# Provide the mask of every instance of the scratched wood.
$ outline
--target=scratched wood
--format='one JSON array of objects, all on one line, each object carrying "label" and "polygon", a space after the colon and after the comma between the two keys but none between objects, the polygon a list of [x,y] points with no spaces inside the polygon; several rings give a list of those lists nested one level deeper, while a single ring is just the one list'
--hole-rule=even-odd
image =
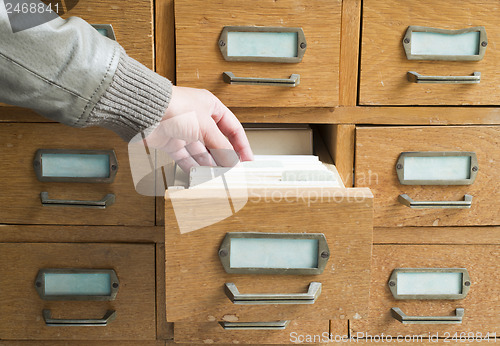
[{"label": "scratched wood", "polygon": [[[487,333],[500,333],[500,326],[499,303],[497,298],[500,294],[500,290],[498,285],[500,266],[500,245],[375,245],[373,251],[370,308],[370,315],[365,318],[350,321],[352,334],[363,333],[373,335],[392,335],[395,339],[397,335],[421,335],[425,336],[438,334],[442,337],[446,337],[445,332],[452,334],[456,333],[480,332],[483,336]],[[388,282],[392,272],[395,268],[466,268],[471,278],[471,284],[469,293],[464,299],[454,300],[395,300],[389,289]],[[389,310],[394,307],[398,307],[406,314],[410,316],[446,316],[455,314],[455,308],[465,308],[465,313],[461,324],[422,324],[405,325],[393,318]]]},{"label": "scratched wood", "polygon": [[[374,226],[379,227],[422,226],[459,226],[500,225],[500,216],[498,204],[500,189],[497,179],[500,168],[500,153],[498,149],[500,142],[500,126],[466,126],[364,127],[360,126],[356,130],[355,186],[370,188],[375,195],[374,214]],[[436,185],[401,185],[397,177],[396,162],[401,153],[416,151],[468,151],[476,153],[478,161],[478,174],[473,184],[469,185],[442,186]],[[398,198],[399,194],[406,194],[416,201],[463,201],[465,193],[473,196],[471,209],[413,209],[399,203]]]},{"label": "scratched wood", "polygon": [[[18,244],[10,244],[2,243],[0,247],[0,291],[0,308],[2,312],[0,316],[0,335],[1,339],[27,340],[156,340],[155,301],[155,250],[153,244],[50,244],[34,244],[30,243]],[[119,282],[118,292],[115,300],[101,302],[89,301],[85,302],[71,301],[43,301],[34,288],[34,282],[38,272],[41,268],[78,268],[115,269]],[[101,318],[107,310],[116,310],[117,318],[104,327],[47,327],[42,316],[42,309],[50,309],[54,318],[80,319],[85,318]]]},{"label": "scratched wood", "polygon": [[[177,81],[178,85],[209,89],[228,106],[251,107],[255,106],[268,107],[312,107],[337,105],[339,98],[339,70],[341,15],[342,0],[319,0],[314,2],[301,0],[267,0],[256,2],[241,0],[230,1],[216,0],[208,2],[204,0],[175,0],[176,31]],[[255,26],[302,27],[308,45],[301,63],[291,63],[230,62],[225,61],[218,46],[219,37],[224,26]],[[256,86],[230,85],[223,82],[222,73],[226,71],[232,72],[238,77],[287,78],[292,74],[300,74],[300,85],[294,87]],[[309,118],[307,112],[303,118]]]},{"label": "scratched wood", "polygon": [[[497,14],[500,9],[500,3],[495,0],[472,0],[458,3],[452,0],[435,1],[431,0],[416,1],[406,0],[365,0],[363,4],[363,19],[360,86],[359,92],[360,104],[365,105],[499,105],[500,89],[498,85],[500,74],[497,64],[500,54],[496,46],[500,39]],[[403,38],[409,25],[423,26],[451,30],[462,29],[477,26],[484,26],[487,34],[488,44],[483,60],[474,62],[425,61],[407,60],[403,45]],[[431,76],[468,76],[481,71],[481,80],[479,84],[419,84],[408,82],[406,75],[408,71],[414,71],[420,74]]]},{"label": "scratched wood", "polygon": [[[167,322],[253,321],[262,320],[263,316],[270,320],[305,320],[346,319],[367,313],[368,289],[372,236],[372,198],[369,189],[348,189],[324,188],[320,189],[282,189],[252,190],[230,190],[232,204],[240,210],[231,216],[226,193],[220,194],[216,191],[190,190],[167,192],[166,207],[166,266]],[[226,232],[241,232],[320,233],[325,234],[331,255],[325,271],[318,275],[257,275],[227,274],[222,267],[218,254],[219,247]],[[234,282],[242,293],[296,293],[308,291],[309,282],[318,281],[322,283],[322,293],[314,305],[234,305],[226,296],[223,289],[225,282]]]}]

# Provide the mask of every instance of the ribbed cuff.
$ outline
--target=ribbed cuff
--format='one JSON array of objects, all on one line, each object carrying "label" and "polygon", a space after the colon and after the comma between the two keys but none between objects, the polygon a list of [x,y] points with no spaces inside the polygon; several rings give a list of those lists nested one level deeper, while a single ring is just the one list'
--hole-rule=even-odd
[{"label": "ribbed cuff", "polygon": [[110,129],[122,137],[125,141],[129,141],[139,132],[156,127],[161,120],[170,101],[172,89],[172,85],[170,81],[152,71],[127,55],[122,48],[117,69],[110,85],[90,113],[86,126],[98,126]]}]

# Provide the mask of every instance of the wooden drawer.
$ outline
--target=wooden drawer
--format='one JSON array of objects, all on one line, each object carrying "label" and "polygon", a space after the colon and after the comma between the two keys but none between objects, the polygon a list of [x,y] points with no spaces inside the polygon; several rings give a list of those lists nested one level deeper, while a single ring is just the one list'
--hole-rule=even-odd
[{"label": "wooden drawer", "polygon": [[[500,160],[498,148],[500,136],[500,126],[456,126],[440,127],[434,126],[416,127],[356,127],[356,151],[355,180],[356,186],[371,187],[375,197],[374,216],[374,225],[378,227],[413,226],[453,226],[500,225],[499,209],[497,203],[500,197],[500,190],[497,180],[500,170]],[[474,182],[470,185],[402,185],[398,177],[398,171],[402,170],[403,166],[398,166],[398,160],[402,152],[474,152],[477,158],[477,175]],[[472,203],[469,209],[443,208],[411,208],[403,204],[400,195],[406,195],[414,201],[452,201],[456,203],[463,201],[466,195],[472,196]]]},{"label": "wooden drawer", "polygon": [[[167,322],[215,322],[219,321],[238,322],[266,322],[284,320],[312,320],[346,319],[365,314],[368,301],[368,288],[372,234],[372,195],[368,189],[352,189],[334,188],[312,189],[303,188],[289,189],[270,188],[265,190],[231,190],[232,205],[239,210],[230,217],[216,219],[222,209],[228,202],[226,194],[220,196],[212,191],[194,190],[166,191],[166,266]],[[252,238],[258,238],[256,234],[273,233],[272,238],[287,237],[292,234],[323,233],[329,250],[320,259],[321,245],[317,251],[317,263],[326,261],[324,270],[320,273],[289,273],[230,274],[225,271],[219,256],[230,258],[239,254],[235,251],[220,249],[226,234],[235,232],[252,233]],[[258,305],[234,304],[225,290],[225,285],[234,284],[241,294],[273,294],[273,299]],[[320,282],[321,292],[315,301],[307,304],[294,302],[287,304],[278,304],[273,300],[276,294],[303,294]],[[176,218],[181,213],[186,219],[182,222],[195,222],[196,216],[208,220],[203,228],[181,234]]]},{"label": "wooden drawer", "polygon": [[[43,243],[7,244],[0,244],[0,301],[0,339],[71,340],[154,340],[156,336],[155,331],[155,245],[95,244],[51,244]],[[36,289],[37,273],[42,269],[110,269],[114,270],[119,281],[115,299],[110,301],[78,301],[42,300]],[[47,326],[42,314],[42,310],[50,310],[54,319],[100,319],[108,311],[115,311],[116,318],[105,326]]]},{"label": "wooden drawer", "polygon": [[[232,1],[175,0],[175,7],[177,74],[177,85],[209,89],[229,107],[316,107],[333,106],[338,105],[341,10],[341,0],[328,1],[324,0],[311,2],[300,0],[285,0],[281,1],[267,0],[256,3],[242,0]],[[220,43],[229,50],[232,42],[227,43],[220,39],[223,29],[228,26],[274,27],[285,28],[302,28],[306,42],[299,42],[307,45],[302,61],[293,63],[243,61],[226,61],[219,47]],[[223,72],[231,72],[237,77],[287,79],[293,74],[300,74],[300,83],[294,87],[226,84],[223,79]]]},{"label": "wooden drawer", "polygon": [[[387,334],[395,337],[399,335],[434,335],[438,333],[440,338],[450,338],[457,332],[491,334],[500,332],[499,301],[498,303],[499,290],[498,286],[500,249],[500,245],[374,245],[372,265],[372,276],[370,304],[370,317],[366,319],[354,320],[349,321],[354,336]],[[398,268],[465,268],[470,276],[469,290],[465,298],[453,300],[449,299],[410,299],[396,300],[391,292],[389,285],[393,270]],[[453,316],[457,308],[464,308],[464,313],[461,324],[403,324],[391,316],[391,308],[400,308],[407,316]]]},{"label": "wooden drawer", "polygon": [[[127,146],[118,136],[108,130],[95,128],[75,129],[58,124],[44,123],[46,124],[0,124],[0,157],[2,177],[0,181],[0,206],[0,223],[15,224],[56,224],[79,225],[131,225],[154,226],[154,198],[141,196],[135,190],[130,171]],[[114,152],[117,160],[116,175],[111,183],[54,182],[38,181],[34,165],[36,153],[40,149],[105,150]],[[104,209],[80,207],[54,206],[42,206],[41,192],[48,192],[48,198],[64,201],[99,201],[109,194],[114,195],[115,201]],[[113,170],[109,165],[109,173]]]},{"label": "wooden drawer", "polygon": [[[90,24],[111,24],[115,33],[116,39],[124,48],[128,55],[137,60],[149,68],[153,69],[154,65],[154,57],[153,52],[154,48],[153,21],[153,1],[149,0],[125,1],[105,1],[79,0],[75,6],[61,16],[68,19],[71,16],[79,17],[85,20]],[[75,3],[75,1],[60,1],[59,4],[64,4],[64,8],[67,10],[68,3]]]},{"label": "wooden drawer", "polygon": [[[496,84],[500,76],[497,65],[500,54],[497,50],[496,43],[500,38],[500,30],[497,25],[496,11],[499,3],[492,0],[485,1],[475,0],[459,4],[450,0],[436,2],[431,0],[417,1],[390,0],[386,1],[368,0],[363,2],[363,19],[360,86],[360,104],[367,105],[498,105],[499,91]],[[477,40],[478,48],[487,48],[484,57],[478,61],[453,61],[431,60],[409,60],[405,53],[405,46],[418,43],[405,36],[409,26],[419,26],[450,30],[457,30],[480,26],[485,28],[487,39]],[[426,76],[472,76],[474,72],[481,72],[480,84],[417,84],[408,80],[407,71],[413,71]],[[441,44],[433,44],[433,49]]]},{"label": "wooden drawer", "polygon": [[196,323],[188,323],[180,322],[174,323],[174,342],[179,343],[202,344],[212,343],[223,344],[283,344],[300,343],[315,344],[329,339],[329,333],[336,335],[347,335],[347,321],[335,321],[340,323],[334,324],[334,329],[330,332],[329,320],[324,321],[290,321],[284,330],[225,330],[218,322]]}]

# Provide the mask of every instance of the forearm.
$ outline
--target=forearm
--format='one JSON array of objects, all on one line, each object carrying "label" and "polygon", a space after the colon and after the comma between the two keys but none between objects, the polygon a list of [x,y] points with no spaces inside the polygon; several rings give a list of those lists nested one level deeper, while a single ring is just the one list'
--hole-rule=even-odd
[{"label": "forearm", "polygon": [[159,122],[170,100],[171,88],[170,82],[151,71],[126,55],[119,44],[102,36],[83,20],[76,18],[65,20],[58,18],[42,25],[16,33],[12,33],[2,0],[0,1],[0,101],[11,104],[30,108],[47,117],[71,126],[82,127],[93,125],[110,128],[127,140],[139,131],[155,125]]}]

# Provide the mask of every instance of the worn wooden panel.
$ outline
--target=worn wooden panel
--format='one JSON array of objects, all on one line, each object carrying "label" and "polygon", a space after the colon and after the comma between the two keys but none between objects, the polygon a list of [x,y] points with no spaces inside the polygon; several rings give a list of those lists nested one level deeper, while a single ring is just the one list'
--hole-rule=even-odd
[{"label": "worn wooden panel", "polygon": [[374,229],[374,244],[450,244],[500,244],[500,227],[442,227],[438,228],[432,227],[395,227],[393,228],[382,227]]},{"label": "worn wooden panel", "polygon": [[42,226],[36,225],[12,225],[0,224],[0,242],[80,242],[78,243],[95,242],[106,243],[113,242],[136,243],[151,243],[164,241],[164,227],[158,227],[108,226],[64,226],[64,227],[49,225]]},{"label": "worn wooden panel", "polygon": [[80,0],[76,6],[61,17],[66,18],[76,16],[81,18],[92,24],[112,24],[117,40],[123,47],[129,56],[137,60],[149,68],[154,69],[154,63],[153,0],[117,1],[102,1]]},{"label": "worn wooden panel", "polygon": [[[500,9],[499,3],[494,0],[474,0],[458,3],[451,0],[440,1],[426,0],[422,1],[400,0],[379,1],[375,0],[365,0],[363,4],[363,18],[360,90],[360,104],[367,105],[498,105],[500,92],[497,81],[500,77],[497,65],[500,55],[496,45],[500,38],[500,31],[496,14]],[[474,62],[421,61],[407,60],[403,46],[403,38],[409,25],[424,26],[451,30],[462,29],[475,26],[485,26],[489,44],[483,60]],[[423,75],[436,76],[466,76],[476,72],[481,72],[481,84],[422,84],[410,83],[405,76],[409,70]]]},{"label": "worn wooden panel", "polygon": [[[217,322],[194,323],[184,322],[178,322],[174,323],[175,343],[181,343],[204,344],[249,344],[253,345],[270,344],[287,344],[296,343],[304,337],[303,343],[312,343],[305,341],[305,337],[309,335],[313,341],[315,335],[317,340],[323,338],[328,338],[329,330],[329,320],[324,321],[291,321],[285,330],[275,330],[267,331],[263,330],[235,331],[224,330]],[[343,321],[345,327],[348,321]]]},{"label": "worn wooden panel", "polygon": [[339,104],[343,106],[355,106],[357,102],[358,76],[359,39],[361,24],[361,14],[362,0],[342,0],[342,18],[340,56],[340,81]]},{"label": "worn wooden panel", "polygon": [[[177,322],[241,321],[255,321],[264,318],[274,320],[316,320],[348,318],[358,314],[365,315],[368,301],[368,288],[372,234],[372,198],[369,189],[348,189],[325,188],[321,189],[274,189],[245,191],[239,190],[230,191],[233,204],[247,201],[242,209],[225,219],[198,230],[180,234],[175,212],[178,216],[193,212],[189,226],[196,226],[194,217],[204,220],[218,213],[226,200],[215,195],[213,191],[191,190],[167,193],[166,206],[166,265],[167,321]],[[331,254],[325,270],[322,274],[305,276],[289,275],[245,275],[227,274],[220,263],[218,250],[226,232],[241,232],[320,233],[325,234]],[[300,293],[306,291],[309,283],[317,280],[322,283],[322,293],[314,305],[234,305],[226,296],[223,289],[226,282],[234,282],[242,293]]]},{"label": "worn wooden panel", "polygon": [[[131,175],[128,154],[128,145],[115,134],[109,130],[94,128],[76,129],[57,124],[46,123],[42,124],[0,124],[0,169],[2,173],[0,203],[0,223],[31,224],[101,225],[133,225],[150,226],[154,225],[154,198],[139,195],[135,190]],[[40,182],[36,177],[33,165],[33,160],[38,149],[95,149],[114,150],[118,161],[118,169],[114,182],[110,184],[68,183]],[[115,194],[117,202],[105,209],[95,209],[72,207],[45,207],[41,206],[40,193],[43,191],[49,192],[49,198],[76,200],[99,200],[109,193]]]},{"label": "worn wooden panel", "polygon": [[[228,106],[249,107],[304,107],[333,106],[338,104],[341,13],[341,0],[322,0],[313,2],[300,0],[284,0],[280,1],[268,0],[256,2],[242,0],[232,1],[177,0],[175,4],[177,71],[177,83],[181,85],[209,89]],[[307,48],[301,63],[291,63],[229,62],[224,60],[218,46],[219,37],[224,26],[259,26],[302,27],[307,41]],[[222,73],[226,71],[232,72],[238,77],[287,78],[292,74],[300,74],[300,85],[293,88],[286,87],[230,85],[223,82]]]},{"label": "worn wooden panel", "polygon": [[[433,126],[431,127],[358,127],[356,131],[356,153],[355,182],[356,186],[370,187],[375,196],[374,217],[374,226],[379,227],[416,226],[455,226],[500,225],[500,216],[498,202],[500,195],[500,186],[496,179],[500,171],[500,154],[498,150],[500,138],[500,126],[441,127]],[[408,151],[471,151],[477,154],[479,170],[475,181],[472,185],[452,186],[401,185],[397,177],[396,163],[400,153]],[[472,207],[468,209],[412,209],[399,203],[397,198],[401,194],[408,194],[414,201],[456,201],[463,200],[465,193],[473,196]]]},{"label": "worn wooden panel", "polygon": [[[154,245],[100,244],[5,244],[0,244],[0,289],[1,293],[0,298],[0,339],[70,340],[154,340],[156,336],[155,325],[155,264]],[[114,269],[121,283],[115,301],[103,302],[47,301],[41,300],[33,286],[38,271],[43,268],[81,268]],[[54,318],[70,318],[74,319],[91,318],[101,318],[107,310],[116,310],[117,318],[105,327],[47,327],[42,316],[42,309],[50,309]]]},{"label": "worn wooden panel", "polygon": [[241,107],[231,109],[241,122],[254,122],[301,123],[359,124],[437,125],[466,124],[500,124],[500,108],[488,107],[475,108],[473,113],[470,108],[463,107],[459,108],[455,107],[353,107],[318,108],[245,108]]},{"label": "worn wooden panel", "polygon": [[167,78],[175,83],[175,29],[174,6],[174,0],[155,0],[155,28],[156,26],[155,34],[156,38],[155,42],[156,60],[156,72]]},{"label": "worn wooden panel", "polygon": [[165,309],[166,303],[165,278],[165,243],[157,243],[156,246],[156,302],[157,324],[157,338],[164,340],[172,340],[174,337],[174,328],[173,323],[167,323],[166,318],[166,313]]},{"label": "worn wooden panel", "polygon": [[[500,332],[500,317],[498,313],[499,305],[498,298],[500,294],[498,283],[499,277],[500,245],[376,245],[373,250],[371,294],[370,301],[370,317],[357,320],[350,320],[351,329],[354,334],[361,332],[373,335],[389,334],[395,337],[399,335],[425,335],[439,333],[440,337],[446,337],[445,332],[453,334],[457,332],[481,332],[482,334]],[[467,268],[471,279],[470,290],[466,298],[458,300],[394,300],[387,283],[394,268]],[[390,311],[392,307],[398,307],[406,314],[412,316],[446,316],[454,314],[455,308],[464,308],[465,312],[462,323],[453,325],[446,324],[436,325],[427,324],[421,325],[404,325],[392,317]]]},{"label": "worn wooden panel", "polygon": [[[12,340],[8,341],[4,340],[0,340],[0,346],[63,346],[90,346],[88,345],[97,346],[135,346],[138,344],[137,341],[128,341],[124,340],[116,341],[111,340],[101,341],[92,341],[91,343],[88,341],[76,341],[74,340],[70,342],[66,341],[59,341],[55,340],[45,341],[26,341]],[[166,346],[166,341],[160,340],[151,341],[141,340],[140,343],[141,346]]]},{"label": "worn wooden panel", "polygon": [[326,125],[320,127],[323,138],[329,151],[333,158],[336,167],[346,187],[351,187],[353,186],[355,137],[355,125]]}]

